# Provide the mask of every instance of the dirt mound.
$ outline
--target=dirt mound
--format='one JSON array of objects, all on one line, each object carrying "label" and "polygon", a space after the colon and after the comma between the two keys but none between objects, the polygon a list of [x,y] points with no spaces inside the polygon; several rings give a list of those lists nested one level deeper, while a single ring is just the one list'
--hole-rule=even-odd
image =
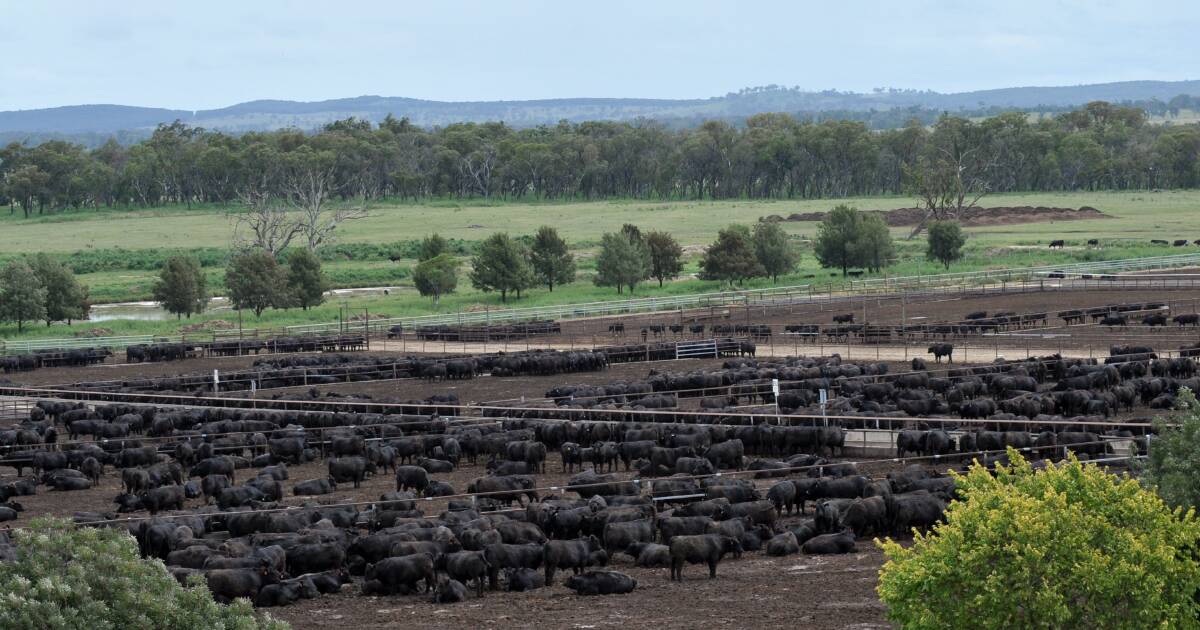
[{"label": "dirt mound", "polygon": [[[373,320],[380,319],[389,319],[390,315],[383,313],[369,313],[369,317]],[[363,321],[367,316],[363,314],[357,314],[350,317],[348,321],[353,322]]]},{"label": "dirt mound", "polygon": [[236,323],[221,319],[215,319],[182,326],[178,329],[182,333],[190,333],[217,330],[229,330],[237,327]]},{"label": "dirt mound", "polygon": [[[1093,207],[1084,206],[1077,209],[1052,207],[1016,206],[1018,207],[973,207],[965,209],[959,217],[960,222],[966,227],[1042,222],[1111,218]],[[925,211],[918,208],[902,208],[888,211],[867,211],[872,213],[881,215],[890,227],[916,226],[925,217]],[[826,216],[825,212],[812,212],[808,213],[792,213],[785,221],[794,222],[821,221]],[[776,214],[759,220],[766,221],[780,220]]]},{"label": "dirt mound", "polygon": [[113,330],[106,328],[93,328],[74,332],[73,336],[77,338],[86,338],[107,337],[113,335]]}]

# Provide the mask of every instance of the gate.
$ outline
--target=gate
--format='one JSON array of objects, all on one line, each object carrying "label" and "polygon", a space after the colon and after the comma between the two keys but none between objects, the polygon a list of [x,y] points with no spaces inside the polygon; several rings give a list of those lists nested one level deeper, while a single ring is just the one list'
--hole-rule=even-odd
[{"label": "gate", "polygon": [[718,354],[717,341],[711,340],[688,342],[680,342],[675,344],[675,359],[702,358],[717,358]]}]

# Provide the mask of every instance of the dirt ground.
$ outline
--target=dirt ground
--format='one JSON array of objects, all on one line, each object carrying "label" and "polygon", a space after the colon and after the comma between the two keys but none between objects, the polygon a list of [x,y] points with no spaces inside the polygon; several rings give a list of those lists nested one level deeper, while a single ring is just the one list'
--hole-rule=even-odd
[{"label": "dirt ground", "polygon": [[412,627],[459,630],[465,628],[668,628],[672,629],[798,627],[814,630],[892,628],[876,595],[877,573],[883,561],[882,552],[869,541],[859,541],[859,553],[831,556],[794,555],[775,559],[762,553],[746,553],[741,560],[726,559],[719,567],[717,580],[708,580],[705,567],[697,565],[684,569],[684,582],[669,581],[669,570],[636,568],[621,554],[609,566],[637,579],[638,589],[627,595],[581,598],[559,583],[554,586],[525,593],[487,593],[484,598],[451,605],[436,605],[419,596],[361,597],[353,585],[338,594],[305,601],[269,612],[299,629]]}]

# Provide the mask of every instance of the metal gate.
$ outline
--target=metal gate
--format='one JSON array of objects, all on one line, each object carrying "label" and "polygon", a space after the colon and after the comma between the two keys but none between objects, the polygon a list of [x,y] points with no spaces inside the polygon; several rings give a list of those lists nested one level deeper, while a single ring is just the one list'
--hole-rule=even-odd
[{"label": "metal gate", "polygon": [[675,345],[675,359],[702,358],[718,358],[718,353],[717,342],[713,339],[708,340],[689,342],[680,342]]}]

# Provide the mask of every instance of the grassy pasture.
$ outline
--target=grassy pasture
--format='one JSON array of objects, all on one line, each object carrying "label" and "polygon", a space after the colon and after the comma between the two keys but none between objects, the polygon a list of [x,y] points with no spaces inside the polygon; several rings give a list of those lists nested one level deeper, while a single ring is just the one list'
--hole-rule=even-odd
[{"label": "grassy pasture", "polygon": [[[436,231],[449,239],[480,240],[496,230],[525,235],[544,223],[556,226],[569,243],[596,243],[604,232],[616,230],[624,223],[634,223],[643,228],[670,231],[684,245],[708,244],[720,227],[734,222],[749,223],[764,215],[827,210],[841,201],[865,210],[883,210],[910,205],[913,200],[897,196],[839,200],[721,201],[610,201],[559,203],[522,203],[444,200],[420,204],[381,202],[367,219],[348,222],[338,229],[340,242],[382,243],[417,238]],[[0,252],[69,252],[92,248],[227,247],[232,227],[228,209],[216,207],[172,208],[116,211],[74,211],[22,220],[19,215],[0,215]],[[1065,223],[1042,223],[970,229],[983,241],[1002,242],[1017,239],[1035,241],[1054,235],[1076,233],[1098,238],[1148,238],[1200,229],[1194,214],[1200,207],[1200,191],[1171,191],[993,195],[984,199],[984,206],[1034,205],[1068,207],[1093,206],[1116,219]],[[810,236],[816,231],[814,223],[786,223],[791,234]]]},{"label": "grassy pasture", "polygon": [[[734,222],[750,223],[765,215],[828,210],[839,200],[793,201],[512,203],[475,201],[444,201],[421,204],[381,204],[368,219],[347,223],[339,238],[341,243],[383,243],[418,238],[436,231],[448,237],[474,241],[498,230],[527,235],[543,224],[555,225],[574,248],[581,269],[578,281],[550,292],[536,288],[502,306],[498,296],[472,290],[464,264],[457,294],[444,297],[439,308],[417,295],[407,277],[413,261],[337,261],[325,263],[325,270],[336,287],[393,285],[403,287],[389,296],[338,298],[314,310],[267,311],[259,322],[246,315],[244,325],[271,327],[336,320],[339,304],[394,316],[449,312],[482,305],[519,307],[628,298],[592,284],[593,259],[600,236],[626,222],[673,233],[688,252],[684,277],[659,289],[654,282],[641,285],[636,296],[671,295],[721,290],[719,284],[695,279],[700,248],[712,240],[719,228]],[[1149,239],[1200,238],[1200,191],[1177,192],[1076,193],[990,196],[984,202],[990,206],[1094,206],[1113,218],[1081,221],[1035,223],[971,228],[965,258],[950,269],[964,271],[1179,253],[1184,249],[1150,246]],[[224,208],[203,207],[70,213],[26,220],[0,214],[0,252],[6,254],[41,251],[68,253],[88,248],[227,247],[231,223]],[[123,270],[81,274],[97,303],[147,299],[155,276],[153,271]],[[816,234],[815,222],[786,223],[784,228],[796,238],[803,259],[796,273],[780,279],[780,284],[824,284],[841,281],[816,264],[809,240]],[[889,276],[940,273],[941,267],[923,260],[924,240],[905,241],[908,228],[896,228],[898,263],[886,271]],[[98,324],[119,334],[174,332],[180,323],[169,321],[108,321]],[[92,325],[85,322],[74,325],[32,326],[21,337],[68,336]],[[843,201],[864,210],[886,210],[910,204],[906,198],[858,198]],[[222,269],[206,268],[211,289],[221,294]],[[195,316],[184,325],[207,319],[237,319],[228,311]],[[1065,250],[1047,250],[1046,243],[1059,237],[1068,240]],[[15,327],[0,327],[0,338],[17,337]],[[1088,238],[1102,239],[1104,247],[1097,249],[1084,247]],[[770,280],[760,279],[747,283],[746,287],[770,287]]]}]

